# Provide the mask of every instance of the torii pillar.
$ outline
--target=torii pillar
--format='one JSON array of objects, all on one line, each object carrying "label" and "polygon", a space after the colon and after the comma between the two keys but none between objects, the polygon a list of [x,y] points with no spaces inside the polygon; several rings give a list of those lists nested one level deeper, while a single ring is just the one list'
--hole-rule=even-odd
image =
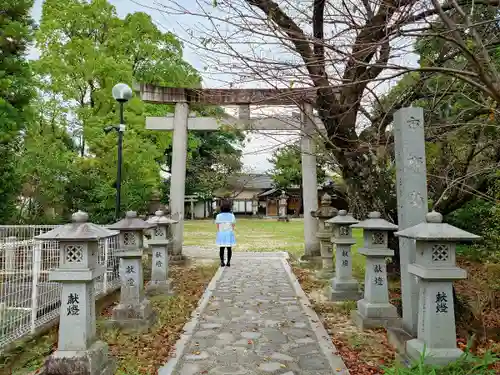
[{"label": "torii pillar", "polygon": [[175,104],[174,123],[174,127],[172,143],[172,159],[170,183],[170,210],[172,219],[178,221],[173,227],[173,241],[172,254],[174,258],[182,256],[184,225],[185,195],[186,168],[187,154],[188,126],[189,106],[186,101],[182,101]]},{"label": "torii pillar", "polygon": [[320,256],[320,249],[319,240],[317,236],[318,224],[317,219],[312,215],[318,210],[318,194],[317,171],[316,148],[314,137],[317,131],[316,126],[313,121],[313,108],[311,104],[305,103],[302,109],[301,116],[302,129],[301,140],[301,153],[303,198],[304,218],[304,231],[305,259]]}]

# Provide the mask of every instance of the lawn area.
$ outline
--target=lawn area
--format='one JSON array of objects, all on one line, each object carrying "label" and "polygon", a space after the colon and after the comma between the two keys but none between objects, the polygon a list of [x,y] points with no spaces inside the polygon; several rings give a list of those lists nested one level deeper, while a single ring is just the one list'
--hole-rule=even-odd
[{"label": "lawn area", "polygon": [[[280,222],[270,219],[263,219],[237,218],[237,222],[235,230],[237,244],[234,249],[235,251],[248,252],[248,251],[257,252],[287,251],[294,257],[298,259],[304,252],[304,247],[303,220],[299,219],[294,219],[289,222]],[[196,246],[208,248],[213,248],[215,239],[215,223],[211,220],[196,220],[192,221],[186,221],[184,225],[185,230],[184,243],[185,246]],[[357,241],[357,244],[353,246],[353,272],[356,277],[363,277],[365,260],[363,256],[359,255],[356,250],[358,246],[362,246],[363,241],[361,229],[354,229],[353,234]]]}]

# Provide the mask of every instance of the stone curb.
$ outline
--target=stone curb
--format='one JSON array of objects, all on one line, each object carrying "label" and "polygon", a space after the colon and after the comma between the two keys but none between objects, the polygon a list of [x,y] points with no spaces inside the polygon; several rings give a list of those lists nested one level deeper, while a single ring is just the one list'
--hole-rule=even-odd
[{"label": "stone curb", "polygon": [[327,332],[315,311],[312,308],[309,300],[299,283],[293,272],[291,267],[287,260],[283,259],[282,260],[283,265],[287,273],[292,286],[298,297],[305,315],[307,316],[312,329],[316,336],[317,341],[322,351],[329,363],[333,374],[336,375],[349,375],[349,371],[345,365],[341,357],[336,353],[338,353]]},{"label": "stone curb", "polygon": [[192,337],[194,332],[199,325],[201,314],[209,302],[213,292],[217,285],[218,280],[220,280],[226,268],[220,267],[210,282],[198,304],[197,308],[193,311],[191,320],[184,325],[180,339],[178,339],[174,347],[175,354],[165,365],[158,369],[158,375],[171,375],[174,371],[179,361],[182,357]]}]

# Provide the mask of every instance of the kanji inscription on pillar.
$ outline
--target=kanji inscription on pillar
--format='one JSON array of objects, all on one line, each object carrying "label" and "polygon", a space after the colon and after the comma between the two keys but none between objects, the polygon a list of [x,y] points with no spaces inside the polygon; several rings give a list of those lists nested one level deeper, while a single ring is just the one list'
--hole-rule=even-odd
[{"label": "kanji inscription on pillar", "polygon": [[407,123],[410,129],[415,129],[421,127],[422,123],[419,118],[413,117],[415,116],[410,116],[407,121]]},{"label": "kanji inscription on pillar", "polygon": [[77,293],[71,293],[68,295],[67,304],[67,316],[76,316],[80,315],[79,296]]},{"label": "kanji inscription on pillar", "polygon": [[158,251],[156,252],[155,253],[155,266],[158,267],[162,267],[163,265],[163,260],[162,253]]},{"label": "kanji inscription on pillar", "polygon": [[448,311],[448,298],[446,293],[444,292],[438,292],[436,295],[436,300],[435,298],[436,306],[436,314],[443,313],[447,313]]},{"label": "kanji inscription on pillar", "polygon": [[135,280],[135,276],[136,272],[134,265],[127,265],[125,269],[126,281],[126,285],[130,286],[134,286],[136,284]]}]

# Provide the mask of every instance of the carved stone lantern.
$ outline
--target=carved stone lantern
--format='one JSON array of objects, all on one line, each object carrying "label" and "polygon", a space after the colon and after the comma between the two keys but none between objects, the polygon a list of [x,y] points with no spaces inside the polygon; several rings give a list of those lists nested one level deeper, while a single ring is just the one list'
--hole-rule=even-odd
[{"label": "carved stone lantern", "polygon": [[254,196],[253,196],[251,204],[252,206],[252,215],[257,217],[258,213],[259,200],[257,195],[256,195]]},{"label": "carved stone lantern", "polygon": [[357,251],[366,257],[364,298],[356,302],[358,309],[351,312],[351,316],[356,325],[362,329],[371,328],[385,327],[394,325],[398,320],[397,308],[393,305],[389,303],[389,296],[386,263],[386,258],[394,255],[394,251],[388,248],[388,232],[397,230],[398,226],[382,219],[380,212],[371,212],[367,219],[351,226],[351,228],[363,228],[364,247]]},{"label": "carved stone lantern", "polygon": [[352,232],[351,225],[359,222],[349,214],[345,210],[340,210],[336,216],[324,222],[334,227],[332,241],[335,246],[335,276],[331,281],[331,285],[328,293],[331,300],[337,301],[356,300],[360,299],[359,284],[352,276],[352,261],[351,246],[357,242],[352,236]]},{"label": "carved stone lantern", "polygon": [[464,353],[456,345],[456,331],[453,296],[453,281],[467,278],[467,272],[456,266],[456,242],[481,239],[480,237],[442,222],[443,218],[441,214],[433,211],[426,215],[426,221],[415,226],[396,232],[396,236],[416,240],[416,259],[415,263],[408,265],[408,272],[418,278],[420,286],[419,298],[418,327],[417,339],[406,341],[406,354],[410,359],[419,360],[425,351],[425,364],[444,365],[454,361]]},{"label": "carved stone lantern", "polygon": [[282,191],[282,193],[279,197],[279,214],[278,221],[284,221],[289,222],[289,219],[287,214],[288,200],[289,197],[285,194],[285,191]]},{"label": "carved stone lantern", "polygon": [[321,278],[331,278],[333,275],[333,255],[331,238],[333,233],[333,227],[327,221],[337,215],[338,211],[337,209],[331,206],[332,198],[327,192],[322,197],[320,207],[315,211],[311,212],[311,215],[317,219],[318,223],[318,227],[317,236],[320,242],[320,249],[322,261],[322,269],[318,272],[317,276]]},{"label": "carved stone lantern", "polygon": [[70,374],[99,375],[112,375],[115,371],[115,362],[108,357],[108,346],[103,342],[97,340],[96,331],[95,291],[94,280],[104,274],[106,267],[97,263],[99,248],[99,240],[114,236],[119,233],[88,222],[88,214],[79,210],[72,215],[72,223],[60,226],[48,232],[35,237],[37,240],[52,241],[59,241],[60,254],[59,267],[49,272],[49,281],[58,282],[62,284],[60,315],[58,335],[58,349],[46,360],[44,373],[48,375]]},{"label": "carved stone lantern", "polygon": [[120,303],[113,309],[111,322],[119,327],[128,328],[144,328],[150,326],[153,322],[154,318],[154,314],[149,300],[145,298],[144,291],[143,271],[142,260],[144,254],[143,241],[144,232],[155,226],[137,217],[137,213],[133,211],[128,211],[125,218],[107,228],[112,229],[119,230],[119,249],[116,253],[120,260],[120,270],[121,286]]},{"label": "carved stone lantern", "polygon": [[168,277],[169,265],[169,261],[168,248],[172,246],[173,240],[172,224],[178,223],[178,221],[171,219],[164,215],[164,211],[156,211],[155,216],[151,217],[147,222],[155,226],[151,230],[151,239],[148,241],[151,248],[152,258],[152,271],[151,280],[146,289],[147,293],[152,295],[157,294],[171,294],[171,282]]}]

